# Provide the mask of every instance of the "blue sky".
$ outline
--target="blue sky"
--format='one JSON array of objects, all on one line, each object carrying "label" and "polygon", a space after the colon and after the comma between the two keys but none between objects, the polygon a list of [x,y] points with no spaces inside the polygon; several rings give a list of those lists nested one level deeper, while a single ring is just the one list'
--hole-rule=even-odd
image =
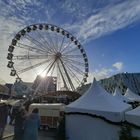
[{"label": "blue sky", "polygon": [[62,27],[72,33],[82,43],[87,54],[89,59],[90,74],[98,79],[104,78],[120,72],[140,72],[140,62],[139,64],[140,56],[139,54],[140,50],[140,38],[139,40],[140,32],[140,0],[76,0],[78,1],[72,0],[1,0],[0,3],[0,53],[0,78],[7,82],[13,82],[15,79],[9,76],[10,70],[6,67],[7,63],[7,58],[6,60],[8,46],[11,42],[12,39],[17,32],[26,26],[35,23],[50,23]]}]

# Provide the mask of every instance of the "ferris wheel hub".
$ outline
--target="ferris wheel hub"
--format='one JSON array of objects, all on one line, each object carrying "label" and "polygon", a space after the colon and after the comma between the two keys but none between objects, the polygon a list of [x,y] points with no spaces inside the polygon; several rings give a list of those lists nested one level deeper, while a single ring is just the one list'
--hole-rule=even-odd
[{"label": "ferris wheel hub", "polygon": [[57,52],[55,56],[56,59],[60,59],[62,56],[63,55],[59,52]]}]

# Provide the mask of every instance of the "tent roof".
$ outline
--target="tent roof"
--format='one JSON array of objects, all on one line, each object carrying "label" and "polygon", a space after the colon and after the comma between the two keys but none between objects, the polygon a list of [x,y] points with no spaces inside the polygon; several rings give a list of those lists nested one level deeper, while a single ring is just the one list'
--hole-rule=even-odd
[{"label": "tent roof", "polygon": [[140,102],[140,96],[134,93],[128,88],[127,89],[127,90],[124,96],[128,98],[128,99],[132,101],[136,101]]},{"label": "tent roof", "polygon": [[122,95],[118,87],[115,89],[115,91],[113,95],[115,97],[120,100],[124,102],[129,102],[130,100],[126,97]]},{"label": "tent roof", "polygon": [[140,106],[132,110],[128,111],[125,113],[125,117],[127,121],[136,125],[140,126]]},{"label": "tent roof", "polygon": [[[132,107],[131,106],[117,99],[113,96],[111,95],[100,86],[98,82],[94,79],[93,83],[87,92],[77,100],[70,104],[66,107],[66,112],[79,112],[90,113],[98,115],[103,115],[101,116],[107,117],[112,120],[114,120],[113,119],[113,115],[111,119],[111,116],[107,113],[110,112],[110,114],[115,113],[114,118],[118,115],[119,120],[121,120],[119,115],[117,113],[119,113],[119,114],[125,110],[127,110]],[[116,118],[116,120],[114,119],[116,121],[118,120]]]},{"label": "tent roof", "polygon": [[126,112],[126,114],[135,115],[136,115],[140,116],[140,106],[132,110]]}]

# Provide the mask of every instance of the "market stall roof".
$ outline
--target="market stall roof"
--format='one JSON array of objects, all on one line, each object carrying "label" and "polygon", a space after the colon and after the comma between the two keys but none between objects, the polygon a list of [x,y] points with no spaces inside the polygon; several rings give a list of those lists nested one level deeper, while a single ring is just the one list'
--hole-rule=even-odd
[{"label": "market stall roof", "polygon": [[14,106],[20,106],[21,105],[21,101],[20,100],[16,100],[10,99],[11,100],[7,100],[7,104]]},{"label": "market stall roof", "polygon": [[130,109],[131,107],[131,106],[117,99],[102,88],[96,80],[95,78],[91,86],[88,91],[77,100],[73,102],[66,107],[66,112],[75,112],[88,113],[100,116],[105,117],[105,118],[110,120],[116,122],[120,121],[124,119],[124,113],[125,111]]},{"label": "market stall roof", "polygon": [[133,93],[128,87],[124,96],[126,97],[131,101],[135,101],[140,102],[140,96],[134,93]]},{"label": "market stall roof", "polygon": [[114,97],[124,102],[129,102],[130,101],[127,97],[123,96],[121,92],[118,87],[115,89],[115,91],[113,95]]}]

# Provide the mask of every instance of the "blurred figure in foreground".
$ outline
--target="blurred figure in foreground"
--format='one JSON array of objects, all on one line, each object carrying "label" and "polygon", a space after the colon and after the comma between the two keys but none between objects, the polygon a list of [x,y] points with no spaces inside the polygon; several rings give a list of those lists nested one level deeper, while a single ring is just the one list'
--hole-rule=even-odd
[{"label": "blurred figure in foreground", "polygon": [[2,140],[4,130],[7,122],[8,112],[8,107],[6,103],[0,103],[0,140]]},{"label": "blurred figure in foreground", "polygon": [[19,109],[20,108],[16,106],[12,106],[10,110],[10,120],[9,124],[12,125],[15,119],[17,113]]},{"label": "blurred figure in foreground", "polygon": [[13,140],[23,140],[24,126],[24,122],[26,118],[26,113],[24,108],[20,108],[17,112],[17,114],[15,116],[14,133],[14,137]]},{"label": "blurred figure in foreground", "polygon": [[38,108],[35,108],[32,112],[27,118],[25,121],[24,126],[24,140],[37,140],[38,138],[38,129],[40,126],[40,121],[39,112]]},{"label": "blurred figure in foreground", "polygon": [[57,136],[57,140],[65,140],[66,139],[65,136],[66,138],[65,133],[65,116],[63,114],[63,116],[60,120],[59,126],[58,127]]}]

